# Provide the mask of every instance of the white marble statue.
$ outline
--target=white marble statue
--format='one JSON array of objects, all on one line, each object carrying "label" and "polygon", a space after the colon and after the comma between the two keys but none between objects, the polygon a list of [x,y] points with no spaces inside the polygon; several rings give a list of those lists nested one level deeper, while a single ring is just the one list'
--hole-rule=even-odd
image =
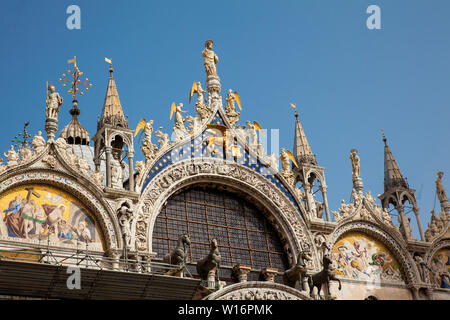
[{"label": "white marble statue", "polygon": [[111,164],[110,163],[111,169],[111,184],[112,188],[123,189],[123,169],[119,161],[114,157],[112,157]]},{"label": "white marble statue", "polygon": [[36,153],[38,153],[38,154],[43,151],[46,145],[45,139],[42,136],[42,132],[40,131],[38,131],[37,136],[36,134],[32,140],[31,144]]},{"label": "white marble statue", "polygon": [[19,163],[19,157],[18,153],[14,150],[14,146],[11,145],[9,150],[5,153],[4,154],[7,160],[7,168],[18,165]]},{"label": "white marble statue", "polygon": [[63,100],[59,93],[55,92],[55,88],[53,84],[49,84],[47,89],[51,92],[47,92],[46,105],[46,117],[47,119],[58,120],[58,115],[60,106],[63,104]]}]

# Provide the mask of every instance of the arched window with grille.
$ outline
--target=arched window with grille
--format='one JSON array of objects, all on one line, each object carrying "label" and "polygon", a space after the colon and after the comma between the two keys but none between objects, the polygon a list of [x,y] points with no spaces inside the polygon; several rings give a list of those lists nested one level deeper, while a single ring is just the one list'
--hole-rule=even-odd
[{"label": "arched window with grille", "polygon": [[176,245],[178,237],[183,234],[189,234],[191,245],[188,252],[188,262],[193,263],[205,257],[209,252],[210,240],[216,239],[219,245],[219,249],[222,259],[222,266],[232,266],[238,264],[249,265],[252,269],[275,268],[282,272],[287,269],[288,263],[282,244],[273,227],[256,206],[239,196],[228,191],[221,191],[209,188],[195,187],[183,191],[171,197],[165,204],[156,220],[153,233],[153,251],[158,253],[158,257],[162,257],[173,250]]}]

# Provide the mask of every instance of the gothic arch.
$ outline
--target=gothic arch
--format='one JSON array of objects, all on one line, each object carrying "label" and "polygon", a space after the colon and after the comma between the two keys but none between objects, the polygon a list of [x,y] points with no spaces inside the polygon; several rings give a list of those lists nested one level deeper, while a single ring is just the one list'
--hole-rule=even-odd
[{"label": "gothic arch", "polygon": [[106,146],[111,146],[112,141],[114,140],[116,136],[120,136],[123,140],[124,144],[126,144],[130,149],[133,145],[132,142],[127,135],[123,134],[123,132],[114,130],[115,131],[112,131],[109,135]]},{"label": "gothic arch", "polygon": [[115,217],[108,205],[103,200],[96,190],[88,190],[85,185],[81,185],[77,180],[70,177],[65,174],[58,172],[46,170],[29,170],[29,171],[17,173],[0,182],[0,195],[11,189],[19,186],[28,184],[47,185],[64,191],[75,197],[85,206],[90,210],[100,227],[105,246],[104,251],[112,250],[116,250],[122,246],[122,242],[118,225]]},{"label": "gothic arch", "polygon": [[138,217],[133,225],[138,251],[146,251],[152,254],[152,237],[155,220],[166,200],[178,191],[188,186],[203,183],[213,183],[225,186],[231,189],[238,190],[243,194],[249,197],[255,202],[266,208],[269,214],[268,218],[280,235],[291,265],[302,248],[301,243],[306,241],[313,250],[314,266],[318,270],[317,255],[313,245],[312,238],[305,222],[294,206],[285,195],[263,177],[244,166],[219,160],[209,159],[201,161],[189,160],[180,162],[165,169],[152,179],[143,192],[138,205]]},{"label": "gothic arch", "polygon": [[405,278],[406,284],[416,283],[418,279],[417,269],[402,240],[399,240],[397,236],[392,235],[381,227],[369,222],[361,220],[357,220],[355,221],[350,221],[340,226],[331,234],[330,239],[332,246],[345,234],[352,232],[359,232],[370,236],[379,241],[388,248],[400,264],[401,270]]}]

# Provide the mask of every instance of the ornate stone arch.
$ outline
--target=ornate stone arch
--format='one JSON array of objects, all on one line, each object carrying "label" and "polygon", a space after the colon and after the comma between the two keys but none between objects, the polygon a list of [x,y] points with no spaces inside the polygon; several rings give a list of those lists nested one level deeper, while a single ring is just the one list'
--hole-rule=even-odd
[{"label": "ornate stone arch", "polygon": [[406,284],[418,283],[418,271],[412,258],[408,253],[407,249],[402,240],[400,240],[397,236],[387,232],[383,227],[373,224],[373,223],[361,220],[357,220],[355,221],[350,221],[339,226],[330,236],[330,241],[333,247],[334,245],[342,235],[352,232],[361,232],[378,240],[390,250],[400,264],[401,270],[405,278]]},{"label": "ornate stone arch", "polygon": [[406,191],[403,191],[400,195],[399,200],[403,203],[404,199],[406,202],[406,200],[410,202],[413,206],[417,206],[417,204],[414,198],[415,197],[412,197],[410,193]]},{"label": "ornate stone arch", "polygon": [[326,187],[326,184],[321,173],[317,170],[313,168],[309,169],[308,169],[306,173],[306,180],[308,181],[312,173],[315,177],[323,187]]},{"label": "ornate stone arch", "polygon": [[250,282],[244,282],[231,285],[213,293],[204,298],[204,300],[311,300],[311,298],[303,293],[293,288],[281,284],[270,282],[260,282],[252,281]]},{"label": "ornate stone arch", "polygon": [[109,250],[116,250],[122,247],[122,242],[118,225],[115,217],[111,209],[98,192],[98,190],[89,190],[86,186],[81,184],[75,179],[64,173],[40,169],[42,170],[31,170],[19,172],[12,175],[0,182],[0,195],[12,188],[27,184],[35,184],[46,185],[63,190],[78,199],[86,206],[94,216],[100,227],[105,244],[105,253]]},{"label": "ornate stone arch", "polygon": [[104,145],[111,146],[112,141],[114,140],[116,136],[120,136],[122,138],[124,143],[130,148],[134,145],[133,144],[129,137],[122,132],[117,130],[113,130],[113,131],[109,133],[107,143]]},{"label": "ornate stone arch", "polygon": [[238,190],[263,206],[269,213],[268,218],[278,232],[283,242],[291,264],[295,262],[295,258],[302,248],[302,242],[306,242],[313,251],[313,267],[318,270],[317,254],[313,244],[311,235],[303,219],[289,199],[277,188],[256,172],[233,162],[226,162],[222,160],[207,159],[203,160],[188,160],[177,163],[165,169],[153,178],[144,190],[137,206],[138,210],[138,216],[133,225],[133,229],[135,233],[137,250],[152,253],[152,237],[155,220],[166,200],[179,190],[188,186],[203,183],[214,183]]}]

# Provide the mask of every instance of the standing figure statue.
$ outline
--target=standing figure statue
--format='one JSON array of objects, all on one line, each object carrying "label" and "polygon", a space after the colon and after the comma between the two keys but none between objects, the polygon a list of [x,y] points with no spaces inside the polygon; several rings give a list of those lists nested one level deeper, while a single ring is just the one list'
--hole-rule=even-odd
[{"label": "standing figure statue", "polygon": [[59,107],[63,104],[63,100],[59,93],[55,92],[55,88],[53,84],[50,83],[47,88],[50,92],[47,93],[46,104],[46,117],[47,119],[51,119],[57,121],[58,119]]},{"label": "standing figure statue", "polygon": [[357,151],[356,149],[352,149],[351,152],[350,157],[352,164],[352,179],[355,180],[359,178],[360,176],[360,159],[358,155],[357,156]]},{"label": "standing figure statue", "polygon": [[133,210],[129,208],[131,207],[125,202],[124,202],[117,211],[118,219],[125,245],[126,245],[128,249],[131,245],[131,230],[130,226],[133,215]]},{"label": "standing figure statue", "polygon": [[204,58],[204,64],[207,77],[212,76],[216,76],[217,78],[216,63],[218,62],[218,58],[216,54],[212,51],[213,45],[213,41],[208,39],[205,43],[205,48],[202,53],[202,55]]},{"label": "standing figure statue", "polygon": [[111,184],[112,188],[121,189],[123,189],[123,169],[120,162],[113,156],[111,160]]},{"label": "standing figure statue", "polygon": [[435,184],[436,182],[436,193],[438,198],[441,203],[447,202],[448,200],[445,189],[442,182],[442,178],[444,174],[443,172],[439,171],[437,174],[438,177],[437,178]]}]

